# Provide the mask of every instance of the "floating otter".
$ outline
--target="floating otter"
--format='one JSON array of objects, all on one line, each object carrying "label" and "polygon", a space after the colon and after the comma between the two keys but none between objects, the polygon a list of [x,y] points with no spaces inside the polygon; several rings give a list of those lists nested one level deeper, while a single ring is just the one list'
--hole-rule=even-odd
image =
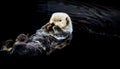
[{"label": "floating otter", "polygon": [[16,41],[11,48],[11,50],[5,50],[11,55],[18,55],[23,56],[21,55],[30,56],[42,55],[43,53],[45,54],[49,54],[56,50],[57,49],[61,49],[70,44],[70,42],[72,38],[72,34],[73,30],[72,26],[72,22],[68,14],[61,12],[56,12],[58,13],[54,13],[50,19],[51,20],[40,29],[37,30],[35,34],[29,37],[28,36],[24,34],[20,34],[16,39]]}]

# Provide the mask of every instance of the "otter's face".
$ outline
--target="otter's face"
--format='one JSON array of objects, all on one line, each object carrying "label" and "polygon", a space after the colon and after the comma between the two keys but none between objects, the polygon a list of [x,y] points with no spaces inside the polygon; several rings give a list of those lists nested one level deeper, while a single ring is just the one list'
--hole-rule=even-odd
[{"label": "otter's face", "polygon": [[66,27],[68,22],[67,20],[68,16],[67,14],[63,13],[54,13],[51,18],[50,20],[50,24],[54,24],[56,26],[60,27],[62,29]]}]

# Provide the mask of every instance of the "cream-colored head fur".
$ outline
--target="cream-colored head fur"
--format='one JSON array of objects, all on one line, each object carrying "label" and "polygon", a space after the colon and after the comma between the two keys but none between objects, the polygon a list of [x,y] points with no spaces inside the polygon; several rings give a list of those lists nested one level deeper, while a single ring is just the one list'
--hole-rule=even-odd
[{"label": "cream-colored head fur", "polygon": [[55,12],[57,13],[53,13],[50,19],[49,23],[52,24],[52,23],[57,26],[61,28],[64,32],[68,32],[72,33],[73,29],[72,27],[72,23],[71,19],[68,14],[61,12]]}]

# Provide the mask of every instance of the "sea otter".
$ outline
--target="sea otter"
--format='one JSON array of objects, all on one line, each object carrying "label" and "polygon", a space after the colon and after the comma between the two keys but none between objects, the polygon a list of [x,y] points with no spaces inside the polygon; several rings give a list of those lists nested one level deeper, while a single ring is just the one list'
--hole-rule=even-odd
[{"label": "sea otter", "polygon": [[53,13],[51,17],[49,22],[42,27],[42,28],[37,30],[35,34],[29,37],[28,36],[24,34],[20,34],[16,39],[15,43],[13,43],[13,46],[11,46],[10,50],[6,49],[10,55],[18,55],[22,56],[20,55],[29,56],[34,56],[43,54],[43,53],[47,55],[48,54],[50,54],[57,49],[61,49],[70,44],[70,42],[72,38],[73,27],[72,26],[72,22],[68,14],[61,12],[55,12],[57,13]]}]

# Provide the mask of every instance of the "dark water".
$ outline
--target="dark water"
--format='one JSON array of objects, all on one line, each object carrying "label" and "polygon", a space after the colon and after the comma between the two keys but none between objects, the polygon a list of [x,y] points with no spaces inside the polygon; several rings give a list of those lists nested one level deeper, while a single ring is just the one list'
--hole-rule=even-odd
[{"label": "dark water", "polygon": [[[3,41],[9,39],[15,39],[17,35],[18,35],[21,33],[25,33],[25,34],[29,33],[30,35],[34,33],[38,29],[47,22],[48,22],[50,17],[52,13],[57,12],[59,11],[68,13],[71,17],[73,21],[74,25],[73,39],[71,44],[72,45],[68,46],[62,50],[56,52],[49,56],[46,56],[34,57],[27,59],[22,58],[24,57],[17,58],[13,57],[8,58],[4,60],[3,61],[3,62],[6,61],[9,63],[18,63],[16,62],[24,63],[22,62],[28,63],[32,63],[32,62],[36,63],[51,64],[49,63],[55,61],[55,63],[61,62],[66,63],[72,62],[73,61],[75,63],[82,61],[90,61],[95,60],[99,62],[100,61],[105,60],[110,62],[109,59],[111,59],[112,56],[117,57],[118,50],[119,44],[120,46],[119,40],[120,42],[119,34],[120,36],[120,27],[119,14],[118,1],[112,1],[103,0],[105,1],[85,0],[78,1],[74,0],[69,0],[45,1],[41,1],[35,0],[33,1],[16,1],[16,3],[11,2],[2,2],[2,12],[0,30],[1,31],[0,36],[0,41]],[[88,17],[88,20],[85,18]],[[79,21],[82,20],[84,21]],[[91,31],[92,29],[92,33]]]}]

